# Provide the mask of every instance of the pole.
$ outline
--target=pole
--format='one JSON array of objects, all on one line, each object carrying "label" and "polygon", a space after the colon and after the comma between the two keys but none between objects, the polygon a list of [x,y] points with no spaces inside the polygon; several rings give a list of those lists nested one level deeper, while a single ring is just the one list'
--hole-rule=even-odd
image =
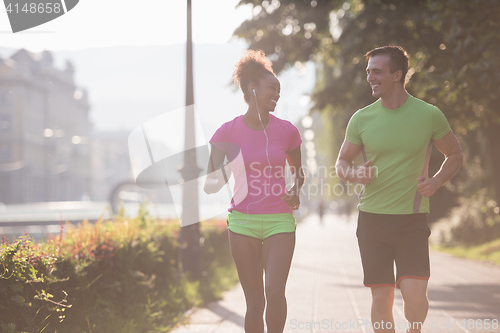
[{"label": "pole", "polygon": [[[192,33],[191,0],[187,0],[187,38],[186,61],[186,103],[184,165],[179,169],[183,179],[187,180],[183,186],[183,202],[182,217],[183,221],[199,221],[199,213],[198,184],[197,179],[201,170],[197,165],[195,149],[188,149],[196,146],[195,145],[194,104],[193,81],[192,37]],[[181,247],[180,251],[181,261],[184,272],[188,273],[191,279],[198,280],[201,278],[201,259],[200,236],[199,223],[195,223],[190,225],[182,227],[180,234],[180,241]]]}]

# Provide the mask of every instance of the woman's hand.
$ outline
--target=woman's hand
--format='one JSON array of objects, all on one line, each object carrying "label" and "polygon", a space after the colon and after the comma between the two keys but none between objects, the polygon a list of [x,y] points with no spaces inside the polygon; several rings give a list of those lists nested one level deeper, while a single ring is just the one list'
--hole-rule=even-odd
[{"label": "woman's hand", "polygon": [[221,182],[222,181],[224,185],[225,184],[228,182],[231,176],[232,172],[230,164],[221,164],[218,170],[217,171],[217,175]]},{"label": "woman's hand", "polygon": [[290,167],[290,171],[292,175],[292,181],[294,184],[281,199],[285,201],[292,210],[297,210],[300,204],[299,193],[300,189],[304,183],[305,177],[304,171],[301,164],[301,147],[300,145],[293,150],[287,153],[287,160]]},{"label": "woman's hand", "polygon": [[[228,181],[232,174],[230,165],[221,164],[219,168],[214,172],[207,174],[204,180],[203,187],[204,191],[208,194],[217,193]],[[225,172],[225,177],[223,176]]]},{"label": "woman's hand", "polygon": [[289,207],[293,210],[297,210],[299,207],[300,203],[300,199],[298,194],[295,188],[295,186],[291,187],[287,192],[281,199],[285,201]]}]

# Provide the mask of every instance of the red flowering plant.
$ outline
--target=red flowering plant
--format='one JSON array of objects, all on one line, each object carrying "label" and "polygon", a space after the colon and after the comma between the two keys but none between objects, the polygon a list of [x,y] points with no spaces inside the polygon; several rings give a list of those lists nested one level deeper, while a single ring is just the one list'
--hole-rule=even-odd
[{"label": "red flowering plant", "polygon": [[0,248],[0,332],[58,332],[71,333],[94,332],[167,332],[182,318],[182,314],[188,309],[219,297],[221,292],[237,281],[236,272],[230,255],[225,222],[214,220],[200,225],[203,278],[199,281],[191,281],[184,274],[179,263],[179,241],[180,221],[155,219],[149,215],[145,205],[141,205],[137,217],[127,217],[123,212],[109,220],[100,220],[94,223],[84,221],[76,226],[64,226],[61,221],[61,232],[42,244],[34,244],[27,235],[11,244],[5,242]]},{"label": "red flowering plant", "polygon": [[84,221],[76,227],[68,227],[66,236],[61,244],[64,249],[63,256],[80,261],[84,267],[96,261],[110,259],[114,256],[120,247],[120,244],[115,241],[114,232],[112,221],[107,221],[99,220],[94,224]]}]

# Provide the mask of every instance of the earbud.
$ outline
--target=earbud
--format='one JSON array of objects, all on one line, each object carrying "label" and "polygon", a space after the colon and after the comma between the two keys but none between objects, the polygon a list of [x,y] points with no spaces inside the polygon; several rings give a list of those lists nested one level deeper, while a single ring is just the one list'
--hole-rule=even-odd
[{"label": "earbud", "polygon": [[[260,110],[258,108],[258,103],[257,106],[259,120],[261,121],[261,125],[262,123],[261,117],[260,113]],[[257,100],[256,93],[255,89],[251,90],[253,91],[254,96],[256,100],[257,103]]]}]

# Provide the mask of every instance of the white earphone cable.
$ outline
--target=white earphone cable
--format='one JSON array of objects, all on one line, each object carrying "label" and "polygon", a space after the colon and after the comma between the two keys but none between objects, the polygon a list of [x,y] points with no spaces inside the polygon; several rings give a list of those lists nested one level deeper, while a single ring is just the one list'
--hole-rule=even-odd
[{"label": "white earphone cable", "polygon": [[[272,167],[269,158],[268,150],[269,140],[269,139],[266,132],[267,125],[265,128],[263,124],[261,117],[257,99],[255,90],[254,88],[253,92],[257,108],[259,120],[263,128],[263,131],[265,135],[266,139],[266,155],[269,166],[270,167],[268,181],[269,179],[269,190],[266,196],[255,202],[252,202],[247,205],[247,219],[244,223],[239,223],[240,225],[243,224],[247,223],[249,219],[249,209],[250,205],[258,203],[262,201],[269,196],[271,189],[271,177]],[[269,117],[269,121],[268,124],[269,126],[270,119]],[[264,185],[264,189],[265,191],[265,187]]]}]

